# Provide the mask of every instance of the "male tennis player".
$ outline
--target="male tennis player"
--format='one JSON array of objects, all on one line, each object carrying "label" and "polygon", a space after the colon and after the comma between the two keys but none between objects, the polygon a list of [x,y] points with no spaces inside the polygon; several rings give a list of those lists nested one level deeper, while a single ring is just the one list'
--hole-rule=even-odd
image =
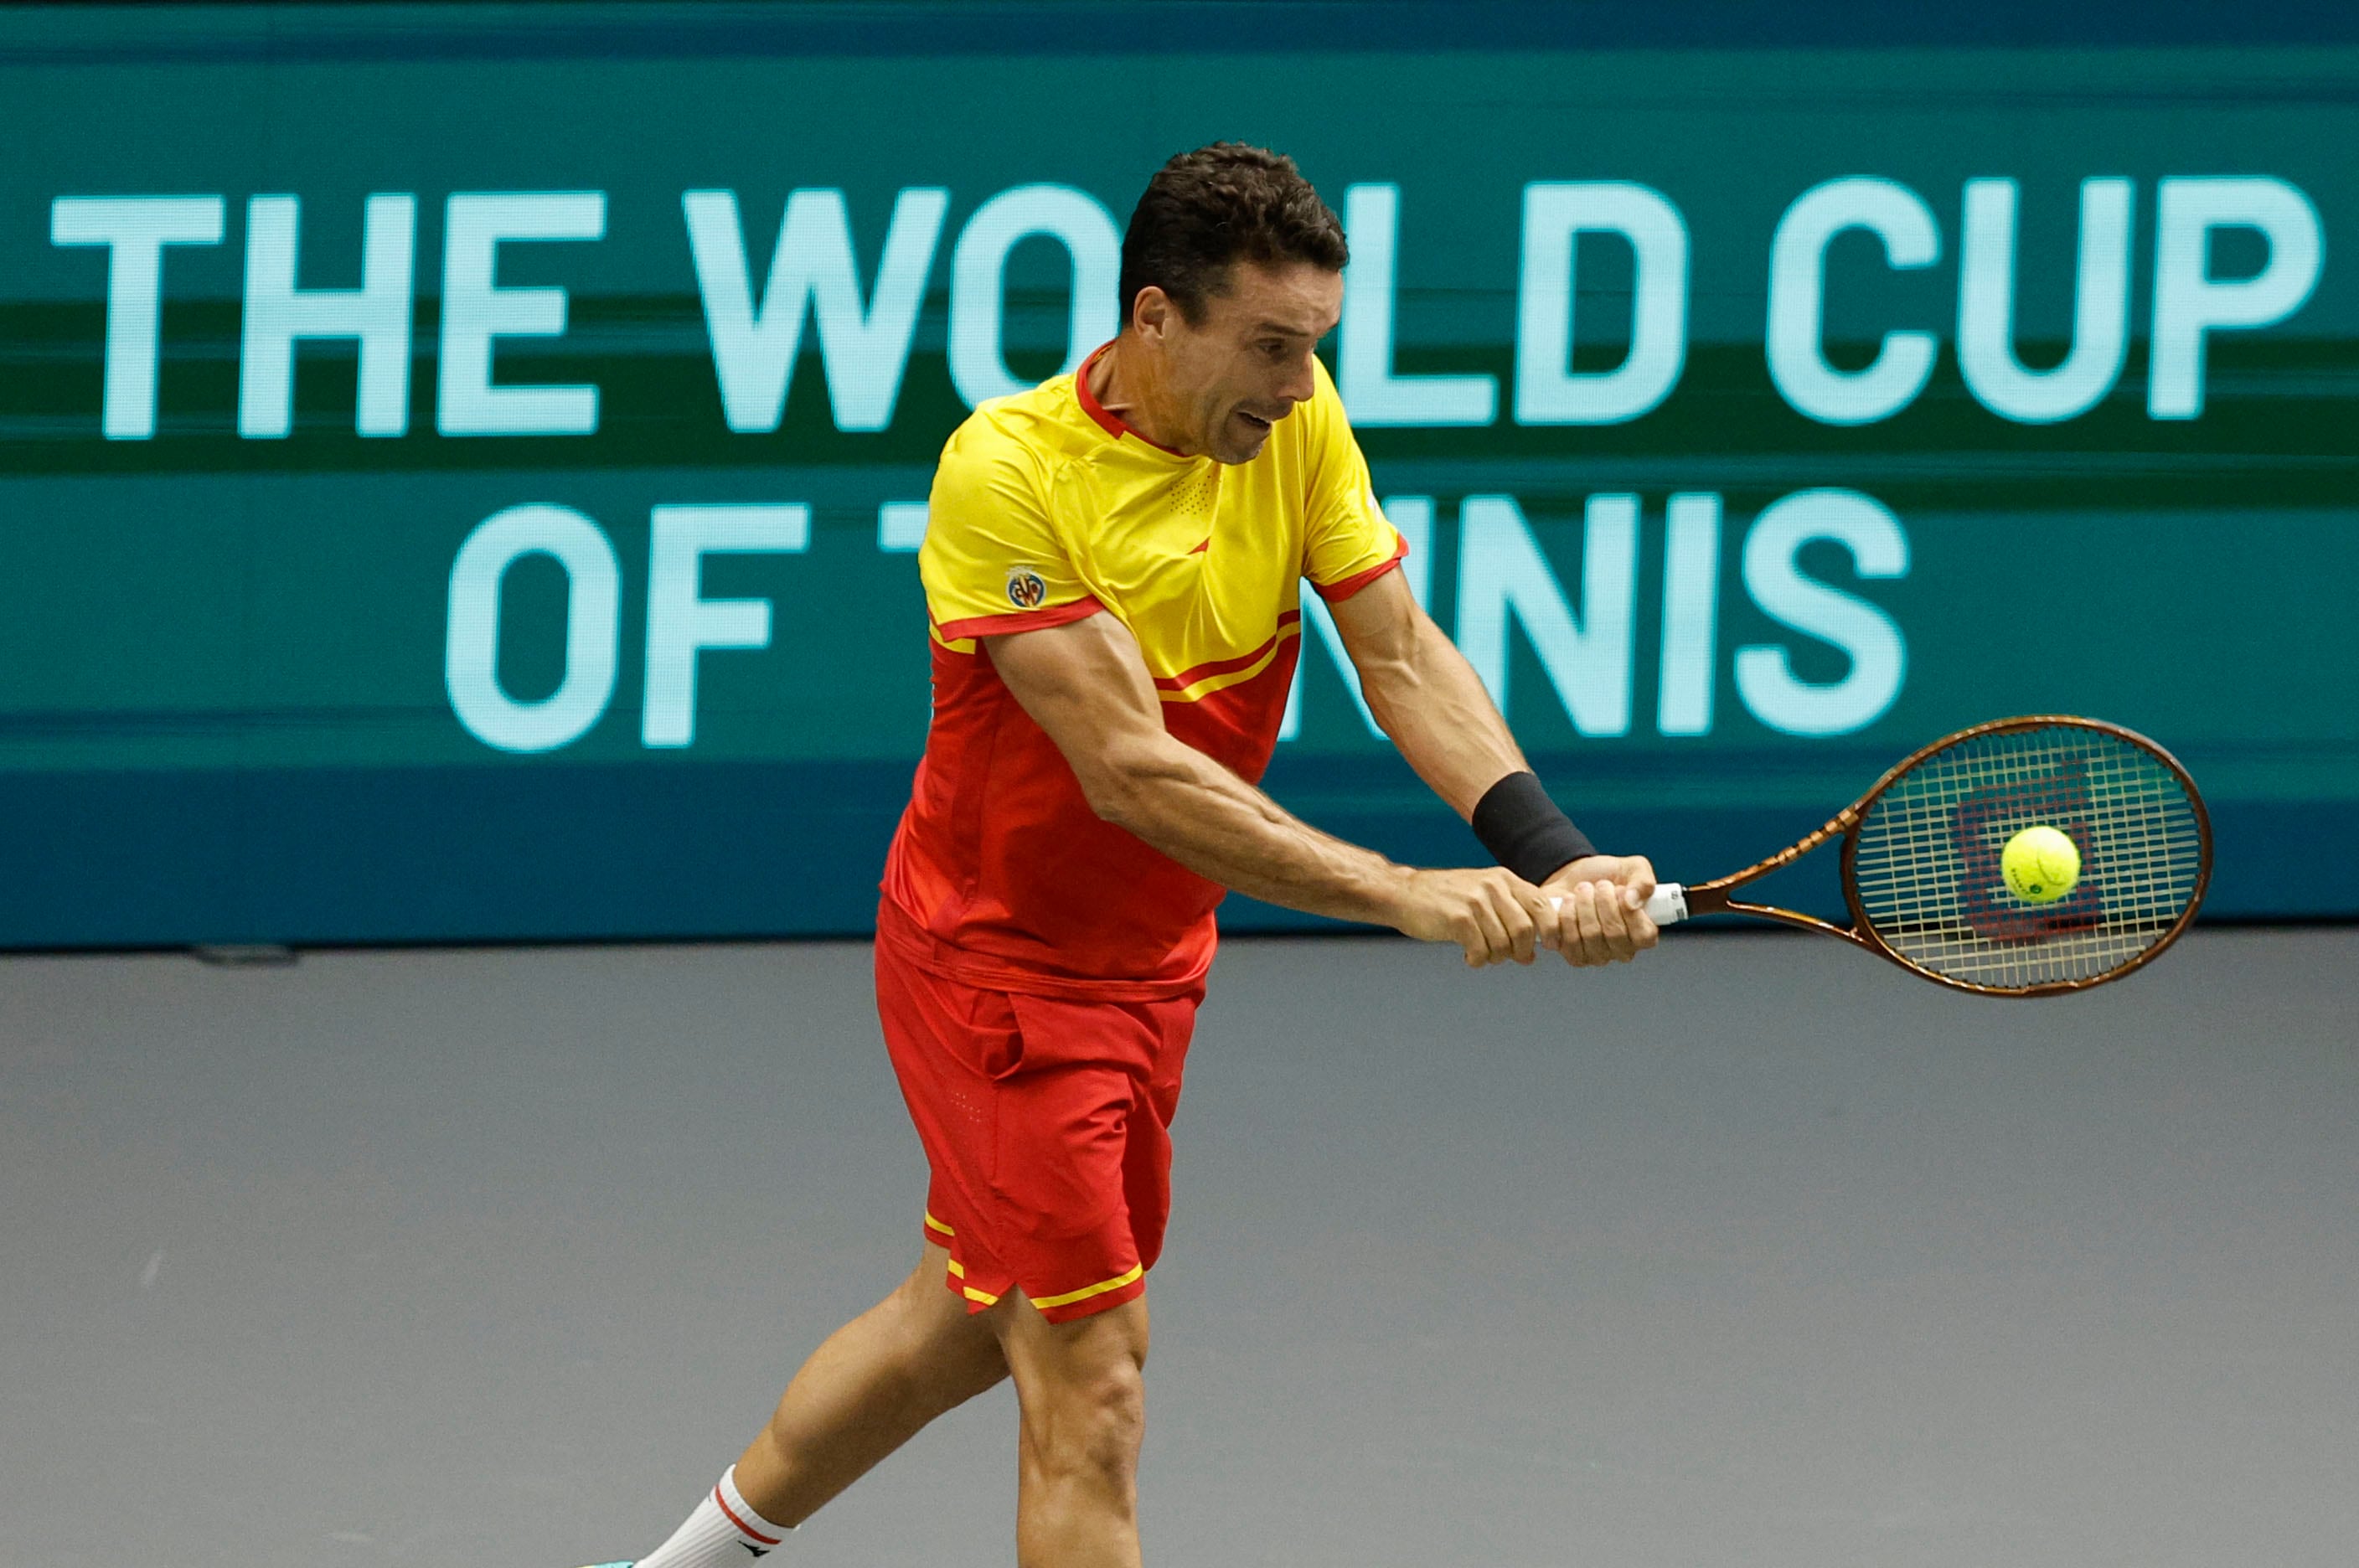
[{"label": "male tennis player", "polygon": [[[978,408],[944,448],[919,562],[930,615],[935,707],[924,757],[886,864],[875,953],[879,1007],[889,1052],[930,1166],[920,1266],[888,1298],[831,1336],[795,1376],[769,1423],[684,1525],[639,1568],[717,1568],[766,1553],[794,1527],[937,1416],[1013,1375],[1020,1404],[1017,1552],[1025,1568],[1114,1568],[1140,1562],[1134,1508],[1148,1326],[1145,1280],[1166,1231],[1170,1124],[1223,890],[1460,945],[1475,966],[1555,950],[1578,965],[1628,959],[1657,938],[1640,906],[1654,885],[1647,860],[1599,855],[1541,789],[1478,678],[1393,571],[1407,546],[1381,512],[1335,390],[1312,349],[1338,323],[1347,247],[1339,223],[1288,158],[1228,142],[1174,158],[1150,180],[1123,242],[1124,330],[1074,373]],[[1254,787],[1273,751],[1297,658],[1303,578],[1327,599],[1372,711],[1410,764],[1502,861],[1500,869],[1410,869],[1310,828]]]}]

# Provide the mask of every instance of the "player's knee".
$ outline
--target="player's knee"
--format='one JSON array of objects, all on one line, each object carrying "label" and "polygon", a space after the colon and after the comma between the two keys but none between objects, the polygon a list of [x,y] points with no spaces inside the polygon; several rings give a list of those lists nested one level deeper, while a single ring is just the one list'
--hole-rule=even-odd
[{"label": "player's knee", "polygon": [[1145,1429],[1144,1376],[1135,1361],[1126,1358],[1060,1385],[1049,1398],[1034,1401],[1026,1410],[1026,1434],[1035,1463],[1052,1477],[1072,1478],[1126,1486],[1135,1475]]}]

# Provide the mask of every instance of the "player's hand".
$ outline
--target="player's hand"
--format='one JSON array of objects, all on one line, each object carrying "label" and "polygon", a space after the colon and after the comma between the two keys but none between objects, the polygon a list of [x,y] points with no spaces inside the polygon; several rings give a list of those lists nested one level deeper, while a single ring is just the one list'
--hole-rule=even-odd
[{"label": "player's hand", "polygon": [[1557,947],[1571,965],[1588,966],[1631,960],[1639,952],[1658,945],[1660,932],[1643,908],[1657,887],[1651,862],[1642,856],[1592,855],[1569,864],[1549,877],[1542,891],[1558,901],[1560,933]]},{"label": "player's hand", "polygon": [[1407,934],[1420,940],[1459,942],[1469,966],[1480,967],[1510,960],[1529,965],[1541,947],[1558,947],[1563,928],[1560,917],[1543,892],[1504,868],[1412,869],[1408,873],[1407,896],[1396,925]]}]

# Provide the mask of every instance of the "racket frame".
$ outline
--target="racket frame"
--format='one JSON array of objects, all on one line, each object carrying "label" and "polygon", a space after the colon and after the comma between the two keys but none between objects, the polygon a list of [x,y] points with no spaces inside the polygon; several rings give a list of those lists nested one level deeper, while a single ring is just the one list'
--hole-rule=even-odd
[{"label": "racket frame", "polygon": [[[2125,976],[2146,964],[2173,943],[2192,922],[2209,887],[2213,838],[2207,811],[2190,776],[2174,756],[2149,738],[2115,724],[2072,715],[2039,714],[1989,721],[1947,735],[1919,748],[1889,768],[1865,794],[1819,829],[1785,850],[1737,873],[1683,887],[1687,915],[1730,913],[1763,918],[1845,939],[1918,975],[1958,990],[1995,996],[2037,996],[2084,990]],[[1971,739],[2043,727],[2063,727],[2100,732],[2157,757],[2175,776],[2193,809],[2200,844],[2197,880],[2186,908],[2161,938],[2123,965],[2096,975],[2011,987],[1992,985],[1941,974],[1915,963],[1892,948],[1878,935],[1863,905],[1856,885],[1855,862],[1859,828],[1876,801],[1910,769],[1938,752]],[[1839,879],[1854,924],[1849,929],[1799,911],[1732,898],[1730,892],[1788,866],[1839,835],[1843,838]]]}]

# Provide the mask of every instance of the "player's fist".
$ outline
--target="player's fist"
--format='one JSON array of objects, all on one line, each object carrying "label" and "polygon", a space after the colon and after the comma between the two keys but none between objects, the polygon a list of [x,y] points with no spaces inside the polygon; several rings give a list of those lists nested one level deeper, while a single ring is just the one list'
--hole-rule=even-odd
[{"label": "player's fist", "polygon": [[1404,898],[1395,925],[1406,934],[1425,941],[1458,942],[1470,966],[1479,967],[1506,961],[1529,964],[1540,947],[1556,947],[1561,940],[1560,917],[1542,891],[1503,868],[1413,869],[1408,872]]},{"label": "player's fist", "polygon": [[1660,940],[1658,929],[1644,910],[1657,886],[1651,863],[1643,856],[1593,855],[1571,863],[1551,876],[1542,890],[1551,900],[1560,926],[1557,947],[1570,964],[1585,966],[1628,961]]}]

